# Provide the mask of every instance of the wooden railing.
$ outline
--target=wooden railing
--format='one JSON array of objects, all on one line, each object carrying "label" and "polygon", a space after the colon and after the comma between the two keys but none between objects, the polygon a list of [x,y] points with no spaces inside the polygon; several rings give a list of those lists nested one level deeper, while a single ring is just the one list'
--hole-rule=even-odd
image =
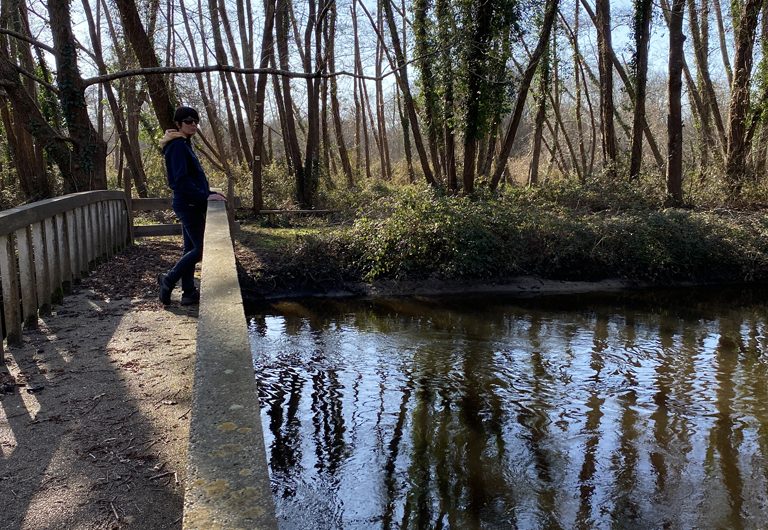
[{"label": "wooden railing", "polygon": [[[138,238],[158,236],[165,236],[182,235],[182,229],[181,224],[175,223],[169,224],[139,225],[133,225],[133,237]],[[141,212],[166,211],[172,209],[172,200],[169,196],[164,198],[132,198],[129,202],[130,210],[132,213],[132,220],[134,212]],[[230,219],[234,221],[234,209],[240,207],[241,203],[240,197],[234,197],[234,201],[228,202],[228,210],[230,215]],[[238,225],[231,220],[231,227],[236,229]]]},{"label": "wooden railing", "polygon": [[129,212],[123,191],[92,191],[72,194],[42,201],[0,212],[0,285],[2,289],[2,316],[3,332],[0,338],[0,360],[4,359],[2,337],[6,337],[8,345],[21,343],[22,327],[36,327],[38,314],[49,312],[52,303],[59,302],[72,283],[86,274],[94,263],[101,259],[110,257],[130,242]]}]

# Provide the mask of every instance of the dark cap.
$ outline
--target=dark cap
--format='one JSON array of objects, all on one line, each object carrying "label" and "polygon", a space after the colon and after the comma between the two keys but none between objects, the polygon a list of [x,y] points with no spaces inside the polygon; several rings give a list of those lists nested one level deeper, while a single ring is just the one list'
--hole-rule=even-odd
[{"label": "dark cap", "polygon": [[190,117],[199,122],[199,115],[197,111],[190,107],[182,106],[177,108],[174,114],[173,121],[178,123],[183,121],[185,119]]}]

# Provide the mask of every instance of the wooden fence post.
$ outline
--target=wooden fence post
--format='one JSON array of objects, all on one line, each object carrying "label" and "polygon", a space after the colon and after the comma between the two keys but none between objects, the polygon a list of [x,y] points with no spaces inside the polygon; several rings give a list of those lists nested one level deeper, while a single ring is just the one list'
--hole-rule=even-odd
[{"label": "wooden fence post", "polygon": [[9,345],[17,345],[21,344],[22,330],[22,323],[19,310],[19,290],[15,252],[11,235],[2,235],[0,238],[0,281],[2,286],[3,298],[4,322],[7,340]]},{"label": "wooden fence post", "polygon": [[51,307],[51,293],[52,293],[47,255],[43,222],[41,221],[35,223],[31,226],[37,294],[37,298],[39,306],[39,310],[41,314],[49,314]]},{"label": "wooden fence post", "polygon": [[21,292],[21,300],[24,325],[28,327],[37,327],[38,309],[36,290],[36,281],[34,271],[32,242],[30,230],[30,226],[20,229],[15,232],[19,263],[19,273]]}]

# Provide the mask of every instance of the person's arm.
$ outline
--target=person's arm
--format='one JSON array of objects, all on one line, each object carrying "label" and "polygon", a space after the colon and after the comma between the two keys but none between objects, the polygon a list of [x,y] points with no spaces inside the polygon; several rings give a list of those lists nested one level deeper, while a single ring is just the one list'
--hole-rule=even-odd
[{"label": "person's arm", "polygon": [[164,157],[165,155],[168,184],[171,189],[176,192],[182,192],[183,180],[187,173],[186,147],[183,141],[176,140],[169,143],[166,147]]}]

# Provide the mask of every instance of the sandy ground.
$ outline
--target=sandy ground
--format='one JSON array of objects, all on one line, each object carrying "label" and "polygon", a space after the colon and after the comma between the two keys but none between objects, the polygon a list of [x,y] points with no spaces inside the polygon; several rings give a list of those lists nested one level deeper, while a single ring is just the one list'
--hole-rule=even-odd
[{"label": "sandy ground", "polygon": [[0,529],[23,529],[180,528],[194,358],[197,309],[172,305],[167,311],[156,301],[154,275],[168,266],[179,251],[177,242],[158,241],[132,248],[96,270],[48,316],[39,319],[37,330],[25,331],[22,347],[6,349],[5,362],[0,364]]}]

